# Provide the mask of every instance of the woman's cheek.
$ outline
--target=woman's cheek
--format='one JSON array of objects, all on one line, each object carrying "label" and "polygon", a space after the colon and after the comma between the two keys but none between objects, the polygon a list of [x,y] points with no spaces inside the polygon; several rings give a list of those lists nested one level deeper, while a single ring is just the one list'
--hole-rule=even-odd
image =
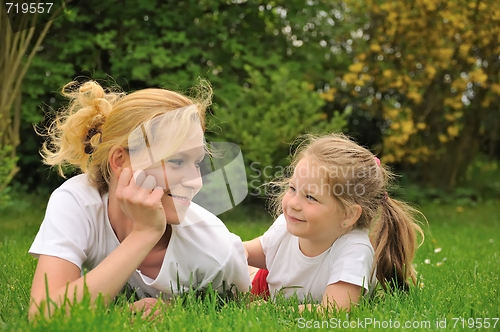
[{"label": "woman's cheek", "polygon": [[146,169],[145,172],[147,175],[151,175],[154,176],[157,182],[157,185],[166,190],[168,189],[167,174],[163,167],[158,167],[156,168],[150,169]]}]

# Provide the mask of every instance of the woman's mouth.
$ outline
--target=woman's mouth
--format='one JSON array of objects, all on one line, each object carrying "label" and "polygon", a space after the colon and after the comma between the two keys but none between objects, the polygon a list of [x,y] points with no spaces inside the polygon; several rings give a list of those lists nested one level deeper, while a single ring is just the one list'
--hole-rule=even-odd
[{"label": "woman's mouth", "polygon": [[176,203],[184,205],[189,205],[191,202],[191,198],[185,196],[181,196],[170,194],[166,194],[169,196],[174,200],[174,203]]}]

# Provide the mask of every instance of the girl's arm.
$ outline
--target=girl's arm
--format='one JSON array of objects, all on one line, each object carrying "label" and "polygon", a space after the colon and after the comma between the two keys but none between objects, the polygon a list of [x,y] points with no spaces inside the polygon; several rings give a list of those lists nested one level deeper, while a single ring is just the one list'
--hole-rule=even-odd
[{"label": "girl's arm", "polygon": [[323,300],[321,305],[326,308],[326,307],[333,306],[339,310],[344,310],[349,311],[352,304],[358,304],[360,299],[362,295],[363,288],[360,286],[341,281],[336,282],[336,283],[328,285],[323,296]]},{"label": "girl's arm", "polygon": [[[350,311],[352,304],[357,304],[362,296],[362,287],[357,285],[341,281],[336,282],[336,283],[328,285],[325,291],[323,296],[322,303],[315,307],[320,310],[339,311]],[[306,305],[299,305],[299,311],[302,312],[307,307],[310,311],[312,308],[312,304]]]},{"label": "girl's arm", "polygon": [[261,242],[260,241],[260,237],[259,237],[252,240],[243,242],[244,247],[247,255],[248,265],[263,269],[266,269],[266,261]]}]

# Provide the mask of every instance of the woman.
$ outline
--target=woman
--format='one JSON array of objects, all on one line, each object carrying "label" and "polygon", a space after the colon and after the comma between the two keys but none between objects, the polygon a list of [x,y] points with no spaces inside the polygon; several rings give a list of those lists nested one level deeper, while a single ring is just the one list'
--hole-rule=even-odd
[{"label": "woman", "polygon": [[70,104],[63,114],[59,115],[48,129],[48,140],[43,145],[42,154],[45,164],[58,167],[63,176],[63,167],[69,165],[83,173],[68,180],[53,192],[48,203],[45,218],[29,252],[39,259],[33,281],[31,293],[30,318],[41,312],[50,315],[53,305],[60,306],[81,300],[87,291],[93,301],[102,293],[107,304],[122,291],[133,291],[136,297],[135,308],[148,310],[159,297],[167,298],[191,288],[204,289],[210,284],[218,291],[233,289],[248,291],[250,284],[244,250],[240,238],[230,232],[217,217],[191,201],[202,185],[199,165],[205,154],[203,131],[206,106],[210,104],[211,88],[203,82],[200,89],[202,97],[197,100],[163,89],[145,89],[128,94],[107,92],[96,82],[88,81],[75,90],[73,82],[63,87],[63,95],[70,99]]}]

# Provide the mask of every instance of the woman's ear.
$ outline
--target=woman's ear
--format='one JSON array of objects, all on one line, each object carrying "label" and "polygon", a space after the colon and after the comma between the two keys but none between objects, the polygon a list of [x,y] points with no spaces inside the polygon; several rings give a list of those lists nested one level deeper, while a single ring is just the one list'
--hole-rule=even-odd
[{"label": "woman's ear", "polygon": [[357,204],[356,204],[346,207],[344,220],[342,222],[342,228],[349,228],[353,226],[358,220],[361,216],[362,210],[361,206]]},{"label": "woman's ear", "polygon": [[112,148],[111,148],[110,152],[109,159],[110,168],[112,172],[113,173],[118,176],[124,168],[129,167],[130,167],[130,160],[129,155],[125,148],[121,146],[116,146]]}]

